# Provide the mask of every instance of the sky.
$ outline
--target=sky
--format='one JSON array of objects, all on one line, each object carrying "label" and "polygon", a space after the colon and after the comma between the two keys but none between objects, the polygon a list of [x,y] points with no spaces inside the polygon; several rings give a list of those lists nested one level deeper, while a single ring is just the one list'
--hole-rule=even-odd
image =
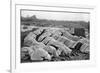
[{"label": "sky", "polygon": [[35,15],[36,15],[37,18],[42,19],[55,20],[62,20],[67,21],[65,20],[70,21],[86,21],[86,22],[90,20],[90,14],[82,13],[76,13],[62,12],[53,12],[39,11],[34,11],[22,10],[21,12],[21,16],[25,17],[29,17]]}]

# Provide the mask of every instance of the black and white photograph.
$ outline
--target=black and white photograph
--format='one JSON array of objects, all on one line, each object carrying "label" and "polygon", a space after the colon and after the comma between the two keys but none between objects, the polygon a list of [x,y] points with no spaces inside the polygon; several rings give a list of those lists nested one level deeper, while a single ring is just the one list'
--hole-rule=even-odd
[{"label": "black and white photograph", "polygon": [[20,59],[21,63],[26,63],[43,62],[50,62],[67,61],[77,61],[86,60],[90,60],[90,14],[87,12],[81,12],[65,11],[43,10],[39,10],[21,9],[20,12],[20,43]]}]

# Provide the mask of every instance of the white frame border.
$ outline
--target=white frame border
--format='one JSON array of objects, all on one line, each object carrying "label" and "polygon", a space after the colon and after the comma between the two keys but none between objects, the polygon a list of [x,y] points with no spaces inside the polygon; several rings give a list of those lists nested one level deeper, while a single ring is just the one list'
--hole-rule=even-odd
[{"label": "white frame border", "polygon": [[[36,63],[36,65],[41,66],[41,67],[37,67],[33,69],[34,68],[31,68],[28,70],[27,68],[27,70],[25,68],[22,70],[20,69],[22,68],[18,68],[15,66],[15,62],[19,62],[14,60],[16,58],[15,55],[16,57],[15,46],[16,48],[15,42],[16,36],[20,36],[16,34],[17,32],[16,31],[16,27],[14,26],[18,25],[16,23],[16,19],[17,19],[15,14],[17,13],[16,10],[16,6],[18,5],[22,5],[24,4],[14,4],[14,7],[12,7],[11,14],[11,72],[14,73],[15,72],[16,73],[21,71],[24,72],[26,70],[26,71],[34,71],[35,70],[35,71],[40,70],[42,70],[51,69],[49,70],[54,69],[64,69],[65,67],[68,68],[73,68],[78,67],[76,68],[82,67],[95,66],[96,64],[96,63],[95,59],[96,61],[95,57],[97,57],[95,55],[96,51],[94,50],[91,52],[89,53],[94,54],[92,57],[93,58],[89,61],[82,61],[78,62],[80,61],[73,62],[75,61],[69,62],[66,64],[62,64],[65,62],[58,62],[55,64],[55,62],[49,62],[47,63],[46,61],[46,65],[45,63]],[[95,37],[93,36],[95,33],[95,28],[94,30],[95,26],[94,23],[95,25],[95,10],[96,9],[92,8],[79,7],[80,10],[81,8],[84,9],[90,9],[90,11],[89,11],[91,15],[90,26],[90,33],[91,31],[90,35],[91,39],[90,37],[90,41],[92,41],[90,44],[90,48],[92,44],[92,47],[96,46],[95,45],[94,40],[95,42]],[[62,7],[64,6],[55,6],[59,8],[58,9],[61,7],[62,10],[64,8]],[[33,5],[25,4],[25,5],[32,6],[36,6],[36,5]],[[53,64],[55,66],[49,66],[50,64]],[[69,8],[73,8],[73,7],[69,6],[68,5]],[[37,5],[37,6],[44,6],[42,5]],[[30,65],[27,65],[28,68],[29,68]],[[54,6],[48,6],[51,7],[56,7]],[[77,6],[73,6],[75,7],[74,8],[77,8]],[[24,65],[21,67],[25,67],[26,66]],[[47,64],[48,65],[48,67],[46,69]],[[42,67],[44,65],[46,66],[44,67]],[[63,7],[66,8],[67,8],[67,5],[66,7]],[[35,63],[33,63],[34,64],[35,66]]]}]

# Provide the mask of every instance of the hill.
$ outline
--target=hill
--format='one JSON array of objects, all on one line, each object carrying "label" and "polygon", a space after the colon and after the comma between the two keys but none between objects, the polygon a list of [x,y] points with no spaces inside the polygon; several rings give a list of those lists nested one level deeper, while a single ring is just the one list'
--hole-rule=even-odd
[{"label": "hill", "polygon": [[35,15],[31,17],[21,17],[21,24],[24,25],[32,25],[36,26],[49,27],[60,27],[73,28],[82,28],[89,29],[90,25],[89,26],[90,23],[89,22],[81,21],[64,21],[52,20],[42,19],[38,19]]}]

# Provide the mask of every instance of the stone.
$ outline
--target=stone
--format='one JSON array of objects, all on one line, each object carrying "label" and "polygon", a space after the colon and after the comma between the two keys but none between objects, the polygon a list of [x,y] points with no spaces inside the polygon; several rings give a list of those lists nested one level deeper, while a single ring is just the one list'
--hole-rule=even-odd
[{"label": "stone", "polygon": [[72,50],[66,46],[62,43],[57,41],[53,38],[51,37],[46,38],[49,39],[48,45],[54,46],[59,48],[57,49],[61,49],[62,52],[63,50],[65,54],[71,53]]},{"label": "stone", "polygon": [[89,50],[89,45],[85,43],[81,46],[80,51],[85,53],[89,53],[90,49]]},{"label": "stone", "polygon": [[45,29],[42,28],[41,28],[37,29],[37,30],[33,32],[36,36],[40,34],[41,34],[41,32]]},{"label": "stone", "polygon": [[36,39],[36,35],[32,32],[31,32],[25,37],[24,41],[24,45],[29,46],[30,46],[34,45],[38,43],[35,39]]},{"label": "stone", "polygon": [[25,59],[24,60],[28,58],[26,55],[29,55],[29,49],[31,53],[32,52],[34,51],[30,49],[32,48],[28,47],[22,47],[21,50],[21,59]]},{"label": "stone", "polygon": [[51,34],[52,36],[52,33],[48,31],[45,31],[38,39],[38,41],[43,41],[43,39],[50,36]]},{"label": "stone", "polygon": [[83,38],[78,41],[84,44],[85,43],[89,44],[89,40],[87,38],[81,37]]},{"label": "stone", "polygon": [[57,51],[56,48],[55,48],[52,46],[47,45],[47,47],[46,45],[43,49],[49,53],[50,54],[52,55],[50,56],[58,57],[58,55],[56,51]]},{"label": "stone", "polygon": [[30,54],[31,58],[31,60],[43,60],[44,59],[51,60],[51,56],[49,55],[47,51],[46,51],[42,48],[35,48],[34,52]]},{"label": "stone", "polygon": [[71,35],[69,32],[65,31],[61,32],[64,34],[62,35],[69,39],[74,41],[78,41],[80,38],[76,36]]}]

